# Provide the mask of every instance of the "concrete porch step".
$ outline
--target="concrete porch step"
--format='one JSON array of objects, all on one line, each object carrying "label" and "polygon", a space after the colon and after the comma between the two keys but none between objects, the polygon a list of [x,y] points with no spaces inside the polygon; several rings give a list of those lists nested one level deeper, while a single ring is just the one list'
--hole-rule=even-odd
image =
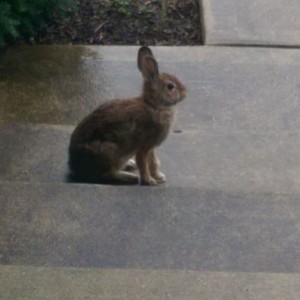
[{"label": "concrete porch step", "polygon": [[198,300],[200,296],[202,300],[263,300],[267,299],[280,300],[298,300],[300,295],[299,282],[300,274],[245,273],[221,272],[208,272],[173,270],[101,269],[56,268],[9,266],[0,266],[0,299],[7,300],[30,300],[34,299],[69,300],[93,299],[110,300],[118,299],[145,300],[159,300],[163,299],[182,300]]},{"label": "concrete porch step", "polygon": [[[225,192],[300,193],[300,114],[298,76],[300,61],[300,51],[289,49],[273,49],[210,47],[155,47],[153,51],[159,62],[160,68],[178,76],[189,88],[188,98],[178,106],[178,117],[174,127],[179,133],[172,133],[168,140],[158,150],[163,172],[167,175],[167,187],[189,187],[207,190],[221,190]],[[0,61],[2,71],[0,77],[0,117],[1,121],[0,132],[1,141],[0,148],[0,180],[7,181],[38,182],[66,182],[67,172],[67,150],[69,139],[73,126],[31,125],[8,124],[8,122],[23,122],[65,124],[76,124],[79,120],[100,103],[108,99],[135,95],[139,94],[142,78],[136,66],[136,54],[139,47],[22,47],[17,49],[9,49]]]},{"label": "concrete porch step", "polygon": [[[200,127],[186,126],[181,133],[171,133],[167,141],[157,151],[162,164],[162,171],[166,174],[168,182],[163,187],[185,187],[203,190],[220,190],[230,193],[250,193],[254,192],[269,193],[300,193],[300,132],[294,131],[284,131],[278,130],[262,132],[242,131],[234,129],[230,132],[226,129],[209,130],[205,131]],[[1,165],[0,174],[0,181],[22,182],[61,183],[69,182],[69,173],[67,164],[68,158],[67,152],[70,135],[74,126],[31,124],[1,124],[0,129],[0,161]]]},{"label": "concrete porch step", "polygon": [[202,271],[292,273],[300,273],[300,230],[299,223],[300,215],[299,194],[254,193],[246,194],[191,188],[169,187],[115,187],[96,185],[59,184],[7,183],[1,182],[0,187],[1,202],[0,219],[1,228],[0,245],[0,263],[7,265],[29,265],[33,266],[137,269],[176,269]]},{"label": "concrete porch step", "polygon": [[[168,183],[157,188],[136,186],[128,187],[71,184],[67,182],[67,149],[72,126],[33,124],[16,124],[20,122],[74,124],[98,104],[110,98],[137,95],[141,84],[141,77],[136,67],[136,47],[56,47],[28,47],[8,50],[0,62],[0,120],[0,252],[0,288],[2,283],[11,299],[29,295],[26,299],[46,298],[52,282],[55,288],[54,297],[67,299],[77,293],[80,300],[79,281],[84,284],[82,292],[85,298],[95,299],[93,291],[108,298],[131,298],[134,293],[141,299],[152,299],[153,293],[159,299],[193,299],[193,293],[207,295],[207,299],[299,299],[298,274],[300,270],[299,259],[300,175],[299,88],[298,79],[300,54],[298,50],[213,47],[158,47],[153,49],[162,69],[178,75],[189,88],[188,98],[180,105],[174,133],[158,151]],[[131,278],[142,279],[133,288],[130,282]],[[203,277],[211,279],[202,282]],[[64,295],[67,286],[69,294]],[[35,283],[29,283],[31,277]]]},{"label": "concrete porch step", "polygon": [[[204,130],[220,128],[229,131],[233,129],[259,131],[299,128],[298,87],[298,74],[300,62],[300,51],[290,49],[219,47],[152,47],[153,51],[159,63],[160,70],[174,74],[184,82],[188,88],[188,95],[185,101],[178,105],[177,127],[199,127]],[[8,49],[4,56],[0,56],[0,122],[23,122],[61,124],[77,124],[80,119],[104,101],[115,98],[136,96],[140,94],[142,83],[142,77],[136,66],[136,58],[138,47],[119,47],[109,46],[105,47],[63,46],[34,46]]]},{"label": "concrete porch step", "polygon": [[67,162],[68,158],[67,154],[69,141],[72,128],[71,126],[40,124],[28,124],[15,123],[11,124],[2,124],[0,127],[0,134],[2,143],[0,145],[1,160],[0,180],[8,181],[37,182],[66,182],[68,175]]}]

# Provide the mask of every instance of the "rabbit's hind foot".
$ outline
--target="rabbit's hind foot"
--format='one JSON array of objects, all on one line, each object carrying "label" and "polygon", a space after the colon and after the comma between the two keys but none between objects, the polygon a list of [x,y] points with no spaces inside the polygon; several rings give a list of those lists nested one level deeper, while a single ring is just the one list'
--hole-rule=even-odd
[{"label": "rabbit's hind foot", "polygon": [[129,159],[125,165],[124,167],[124,171],[129,171],[127,172],[134,171],[138,168],[137,167],[136,163],[134,159]]}]

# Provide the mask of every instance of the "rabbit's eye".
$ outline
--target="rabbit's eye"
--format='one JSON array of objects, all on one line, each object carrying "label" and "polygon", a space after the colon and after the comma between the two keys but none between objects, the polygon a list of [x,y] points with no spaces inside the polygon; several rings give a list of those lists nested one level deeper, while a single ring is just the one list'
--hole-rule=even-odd
[{"label": "rabbit's eye", "polygon": [[167,88],[170,90],[171,90],[175,87],[173,83],[172,84],[171,82],[167,84]]}]

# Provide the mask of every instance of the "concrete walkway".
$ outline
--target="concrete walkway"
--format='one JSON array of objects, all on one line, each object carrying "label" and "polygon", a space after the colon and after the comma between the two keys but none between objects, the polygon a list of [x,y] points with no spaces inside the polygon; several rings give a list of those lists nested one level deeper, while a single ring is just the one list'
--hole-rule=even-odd
[{"label": "concrete walkway", "polygon": [[300,21],[299,17],[300,11],[299,0],[253,0],[249,1],[231,0],[201,0],[204,15],[205,41],[206,45],[248,45],[278,47],[300,47]]},{"label": "concrete walkway", "polygon": [[[40,46],[11,48],[0,56],[0,280],[0,299],[229,299],[251,299],[298,300],[300,296],[299,280],[300,266],[300,124],[299,81],[300,51],[296,49],[300,23],[292,22],[293,16],[300,7],[294,0],[286,1],[283,10],[291,13],[290,18],[274,19],[272,30],[254,21],[256,34],[252,34],[248,21],[273,15],[279,7],[280,1],[273,1],[266,6],[264,1],[255,1],[248,4],[232,1],[203,0],[204,25],[207,45],[200,47],[152,47],[161,69],[176,75],[189,87],[188,98],[178,106],[178,116],[169,139],[158,150],[167,184],[157,187],[92,185],[71,183],[68,178],[67,151],[70,134],[76,123],[90,111],[108,99],[139,95],[142,79],[136,65],[137,47]],[[268,47],[235,47],[244,43]],[[229,12],[234,10],[234,28]],[[277,46],[293,46],[295,49],[281,49]],[[249,35],[241,40],[242,32]],[[226,47],[212,45],[226,44]]]}]

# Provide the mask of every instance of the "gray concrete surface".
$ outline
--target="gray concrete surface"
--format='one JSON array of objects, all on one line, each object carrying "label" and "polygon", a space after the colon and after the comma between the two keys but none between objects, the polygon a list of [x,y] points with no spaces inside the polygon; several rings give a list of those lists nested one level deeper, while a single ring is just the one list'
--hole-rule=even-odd
[{"label": "gray concrete surface", "polygon": [[[232,129],[205,131],[202,127],[190,129],[181,123],[182,133],[171,133],[168,140],[157,150],[162,164],[161,168],[167,177],[166,187],[174,187],[193,188],[201,190],[213,190],[234,193],[238,192],[243,193],[259,192],[264,193],[300,193],[299,176],[300,168],[298,163],[300,159],[300,137],[297,131],[279,131],[263,132],[241,131]],[[1,163],[0,180],[4,181],[56,183],[71,182],[67,164],[68,157],[67,152],[69,140],[73,126],[51,125],[5,124],[0,127],[0,159]]]},{"label": "gray concrete surface", "polygon": [[[93,47],[59,46],[49,47],[45,46],[25,47],[9,48],[0,58],[0,122],[16,121],[21,122],[67,124],[77,122],[79,118],[86,114],[102,102],[113,97],[128,96],[133,89],[138,96],[141,86],[136,82],[136,78],[142,80],[134,63],[129,66],[122,64],[122,51],[120,59],[112,64],[102,62],[102,51],[92,51]],[[132,72],[136,73],[132,80],[126,81],[126,77]],[[135,59],[136,53],[132,52]]]},{"label": "gray concrete surface", "polygon": [[[142,82],[142,77],[137,68],[136,61],[138,47],[104,47],[58,46],[37,46],[33,47],[21,46],[16,48],[10,48],[0,56],[0,122],[19,122],[65,124],[76,124],[78,120],[103,102],[113,98],[138,96],[141,92]],[[162,65],[168,69],[166,62],[174,63],[176,59],[186,60],[185,53],[181,54],[175,49],[165,51],[161,47],[162,57]],[[174,54],[170,57],[169,53]]]},{"label": "gray concrete surface", "polygon": [[219,191],[174,187],[113,187],[97,185],[55,184],[2,183],[0,187],[1,201],[1,210],[0,214],[2,233],[0,241],[0,264],[64,267],[162,269],[235,272],[300,273],[300,234],[299,221],[300,217],[299,194],[282,194],[242,193],[230,194]]},{"label": "gray concrete surface", "polygon": [[35,183],[36,182],[64,182],[68,181],[68,168],[67,164],[68,158],[68,144],[73,127],[71,126],[36,124],[12,124],[4,123],[0,128],[0,138],[2,142],[0,145],[1,164],[0,175],[0,180],[5,181],[18,181]]},{"label": "gray concrete surface", "polygon": [[205,44],[210,45],[255,45],[291,46],[300,47],[300,19],[299,21],[300,8],[298,0],[254,0],[250,1],[230,0],[201,0],[203,11]]},{"label": "gray concrete surface", "polygon": [[[188,98],[178,106],[177,118],[173,129],[182,133],[172,133],[169,138],[158,150],[162,163],[162,168],[167,176],[169,186],[192,187],[202,189],[213,189],[228,192],[299,192],[300,182],[300,162],[299,115],[300,107],[298,101],[299,92],[298,73],[300,58],[299,51],[287,49],[253,49],[202,47],[165,48],[161,47],[154,50],[160,62],[161,68],[178,75],[189,88]],[[3,167],[0,171],[0,179],[4,180],[52,182],[64,182],[66,174],[67,148],[73,124],[66,127],[38,125],[40,126],[3,125],[0,130],[0,137],[4,142],[0,146]],[[118,48],[110,47],[88,47],[81,51],[93,56],[82,56],[81,60],[94,69],[98,69],[100,79],[102,75],[101,68],[105,65],[110,78],[116,78],[115,96],[123,90],[126,95],[139,93],[141,81],[140,75],[136,68],[135,56],[137,48],[125,47]],[[83,110],[85,103],[79,98],[74,99],[74,105],[65,119],[57,123],[77,123],[86,112],[97,105],[95,93],[92,103]],[[68,108],[71,100],[58,93],[62,107]],[[28,84],[24,83],[19,88],[25,90]],[[125,74],[129,70],[133,72],[130,78]],[[123,54],[117,59],[117,49]],[[111,95],[103,93],[103,100]],[[27,108],[19,99],[19,106]],[[91,90],[96,90],[97,83],[93,82],[94,86]],[[60,117],[51,119],[55,124]],[[48,121],[39,116],[41,122]],[[133,82],[135,87],[127,88]],[[39,52],[39,47],[32,50]]]},{"label": "gray concrete surface", "polygon": [[130,270],[118,269],[112,270],[108,269],[104,270],[90,269],[18,267],[0,266],[0,288],[1,292],[0,299],[7,300],[31,299],[72,300],[92,299],[94,300],[101,299],[113,300],[117,299],[146,300],[159,300],[163,299],[182,300],[226,300],[264,300],[268,299],[281,300],[298,300],[300,293],[299,282],[300,278],[298,274],[239,273],[209,272],[202,272],[175,270]]},{"label": "gray concrete surface", "polygon": [[[136,67],[136,47],[24,47],[8,50],[0,59],[0,242],[0,299],[17,299],[46,298],[53,299],[66,298],[78,293],[78,298],[96,299],[103,292],[102,299],[131,299],[134,293],[141,299],[199,299],[199,294],[205,299],[299,299],[298,279],[299,265],[299,202],[300,194],[299,78],[300,52],[292,49],[208,47],[157,47],[153,49],[161,68],[178,76],[189,88],[188,98],[178,106],[178,115],[171,135],[158,151],[168,182],[160,187],[124,187],[68,183],[66,162],[69,137],[73,127],[82,117],[106,99],[139,95],[142,79]],[[81,281],[84,286],[82,291],[77,283]]]}]

